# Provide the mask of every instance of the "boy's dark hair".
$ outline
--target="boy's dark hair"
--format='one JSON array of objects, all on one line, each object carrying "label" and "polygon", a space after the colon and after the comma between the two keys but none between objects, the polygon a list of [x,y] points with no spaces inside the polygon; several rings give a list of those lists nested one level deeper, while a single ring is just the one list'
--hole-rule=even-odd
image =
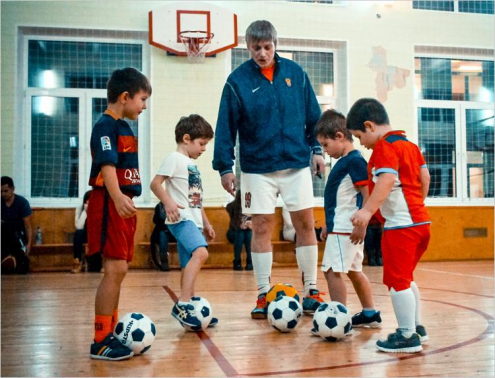
[{"label": "boy's dark hair", "polygon": [[273,25],[268,21],[263,20],[259,20],[251,23],[248,27],[246,31],[245,38],[247,44],[256,43],[262,41],[272,41],[276,47],[277,43],[277,32]]},{"label": "boy's dark hair", "polygon": [[175,138],[177,143],[182,143],[184,135],[188,134],[192,140],[199,138],[212,139],[214,136],[214,132],[211,126],[202,116],[196,114],[192,114],[187,117],[181,117],[175,129]]},{"label": "boy's dark hair", "polygon": [[386,125],[390,124],[387,112],[382,104],[378,100],[371,98],[362,98],[355,102],[355,103],[351,108],[347,116],[347,128],[350,130],[356,130],[366,132],[364,122],[370,121],[378,125]]},{"label": "boy's dark hair", "polygon": [[15,187],[14,186],[14,183],[12,178],[8,176],[2,176],[1,179],[1,186],[7,185],[11,188]]},{"label": "boy's dark hair", "polygon": [[132,99],[141,89],[151,95],[152,91],[151,85],[147,77],[135,68],[127,67],[128,68],[118,69],[113,72],[107,84],[107,97],[108,103],[116,103],[120,95],[127,91]]},{"label": "boy's dark hair", "polygon": [[341,132],[347,140],[352,142],[353,138],[351,132],[347,129],[346,124],[346,119],[344,115],[337,111],[331,109],[325,111],[321,116],[316,125],[315,134],[318,136],[322,136],[327,138],[336,139],[337,132]]}]

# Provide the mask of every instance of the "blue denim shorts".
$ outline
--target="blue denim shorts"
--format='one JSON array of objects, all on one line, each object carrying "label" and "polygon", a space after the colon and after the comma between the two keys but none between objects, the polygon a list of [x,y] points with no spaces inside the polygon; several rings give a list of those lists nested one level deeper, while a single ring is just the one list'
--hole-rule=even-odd
[{"label": "blue denim shorts", "polygon": [[181,268],[185,268],[191,258],[194,251],[201,247],[209,247],[202,232],[196,225],[195,223],[189,220],[185,220],[175,224],[168,224],[168,228],[177,241],[177,247],[179,258]]}]

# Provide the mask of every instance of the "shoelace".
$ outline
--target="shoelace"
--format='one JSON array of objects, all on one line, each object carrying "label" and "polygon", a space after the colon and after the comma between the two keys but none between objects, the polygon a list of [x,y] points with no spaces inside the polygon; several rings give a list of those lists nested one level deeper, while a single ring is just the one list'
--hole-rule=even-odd
[{"label": "shoelace", "polygon": [[325,301],[321,298],[321,295],[326,295],[326,293],[322,292],[317,292],[316,294],[312,295],[309,296],[309,298],[315,299],[317,301],[321,303]]},{"label": "shoelace", "polygon": [[265,308],[266,306],[266,296],[264,296],[262,297],[257,299],[257,306],[255,307],[260,308]]}]

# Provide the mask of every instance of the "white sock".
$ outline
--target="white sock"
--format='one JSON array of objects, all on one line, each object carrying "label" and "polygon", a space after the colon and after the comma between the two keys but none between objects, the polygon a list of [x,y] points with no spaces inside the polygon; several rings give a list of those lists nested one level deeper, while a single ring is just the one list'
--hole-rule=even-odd
[{"label": "white sock", "polygon": [[413,292],[415,299],[416,308],[415,315],[415,324],[418,325],[422,325],[421,316],[421,309],[420,298],[421,300],[419,289],[414,281],[412,281],[411,284],[411,289]]},{"label": "white sock", "polygon": [[393,287],[390,291],[391,295],[392,302],[394,310],[398,323],[398,328],[406,338],[410,337],[415,331],[415,298],[413,292],[411,288],[397,292]]},{"label": "white sock", "polygon": [[305,296],[309,296],[310,289],[317,289],[317,274],[318,252],[318,248],[316,244],[311,246],[302,246],[296,248],[296,256],[298,264],[299,270],[303,275],[304,286]]},{"label": "white sock", "polygon": [[268,292],[270,288],[270,278],[272,269],[273,253],[271,252],[264,252],[262,253],[252,252],[251,257],[252,257],[253,269],[258,289],[258,294],[264,294]]}]

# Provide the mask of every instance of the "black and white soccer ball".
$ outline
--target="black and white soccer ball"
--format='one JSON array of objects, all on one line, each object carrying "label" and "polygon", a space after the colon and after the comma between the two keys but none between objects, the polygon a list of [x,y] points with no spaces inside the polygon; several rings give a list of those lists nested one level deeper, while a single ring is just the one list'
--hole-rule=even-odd
[{"label": "black and white soccer ball", "polygon": [[292,297],[286,296],[279,296],[270,303],[267,310],[268,314],[268,320],[272,327],[281,332],[290,332],[294,330],[300,322],[302,318],[302,308],[299,302]]},{"label": "black and white soccer ball", "polygon": [[208,300],[203,297],[195,296],[191,298],[191,304],[193,304],[195,311],[196,317],[200,320],[201,324],[201,329],[194,329],[193,331],[205,330],[211,322],[213,315],[213,311],[211,305]]},{"label": "black and white soccer ball", "polygon": [[156,334],[156,328],[150,318],[143,314],[139,313],[128,313],[120,318],[114,329],[114,336],[124,345],[133,350],[134,354],[141,354],[146,352],[151,346],[154,341]]},{"label": "black and white soccer ball", "polygon": [[352,317],[347,308],[339,302],[333,301],[331,302],[326,302],[321,304],[314,314],[313,319],[313,326],[319,336],[328,341],[336,341],[349,334],[352,329]]}]

